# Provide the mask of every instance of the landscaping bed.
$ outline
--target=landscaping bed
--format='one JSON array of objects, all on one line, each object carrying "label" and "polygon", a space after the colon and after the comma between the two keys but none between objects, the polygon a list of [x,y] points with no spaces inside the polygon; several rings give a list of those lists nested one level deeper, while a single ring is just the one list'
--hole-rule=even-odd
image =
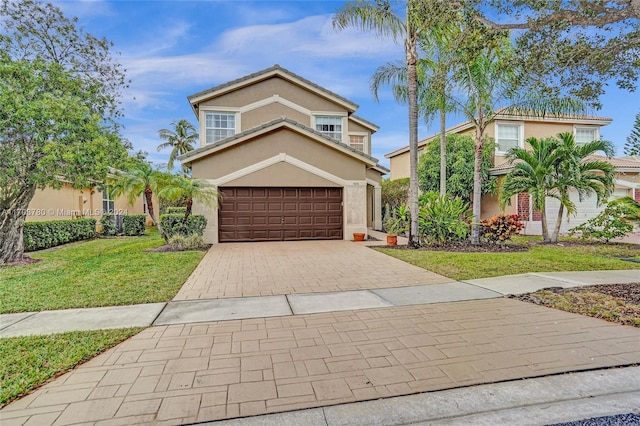
[{"label": "landscaping bed", "polygon": [[603,319],[613,322],[640,327],[640,282],[625,284],[604,284],[573,288],[562,288],[556,287],[543,289],[532,293],[513,295],[509,297],[527,302]]}]

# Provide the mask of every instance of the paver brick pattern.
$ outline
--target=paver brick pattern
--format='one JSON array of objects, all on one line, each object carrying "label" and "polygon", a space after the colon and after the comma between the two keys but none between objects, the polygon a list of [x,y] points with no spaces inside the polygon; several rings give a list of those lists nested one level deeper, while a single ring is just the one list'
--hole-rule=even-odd
[{"label": "paver brick pattern", "polygon": [[320,406],[564,372],[640,363],[640,330],[509,299],[487,300],[243,320],[152,327],[0,411],[1,425],[28,424],[93,424],[97,425],[180,424]]},{"label": "paver brick pattern", "polygon": [[206,299],[339,291],[394,287],[451,282],[450,279],[377,252],[365,246],[347,241],[302,241],[298,242],[230,243],[213,245],[173,300]]}]

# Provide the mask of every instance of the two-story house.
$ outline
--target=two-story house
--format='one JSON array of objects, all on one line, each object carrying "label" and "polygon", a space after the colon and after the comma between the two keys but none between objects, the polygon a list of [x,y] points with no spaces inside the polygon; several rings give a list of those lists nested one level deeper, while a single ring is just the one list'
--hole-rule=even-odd
[{"label": "two-story house", "polygon": [[269,68],[187,97],[200,125],[200,147],[180,157],[181,163],[191,165],[193,177],[206,180],[218,188],[224,198],[218,207],[194,206],[194,212],[204,214],[208,221],[205,236],[206,242],[270,241],[320,239],[352,239],[355,232],[366,233],[368,228],[381,229],[381,176],[389,172],[371,154],[372,135],[378,130],[378,126],[354,114],[358,107],[355,103],[279,66]]},{"label": "two-story house", "polygon": [[[530,137],[542,138],[555,136],[566,131],[573,134],[577,143],[586,143],[601,138],[601,127],[611,124],[611,118],[592,116],[571,117],[567,116],[547,116],[543,117],[516,115],[498,113],[486,130],[486,135],[495,141],[494,167],[490,173],[501,180],[512,168],[505,158],[507,151],[514,147],[527,148],[526,140]],[[640,201],[640,161],[633,158],[610,158],[602,157],[601,159],[612,162],[616,169],[616,187],[611,199],[629,195]],[[534,211],[529,194],[520,194],[512,199],[510,204],[505,209],[505,213],[519,213],[525,222],[525,233],[531,235],[541,235],[541,225],[539,212]],[[567,217],[565,212],[561,226],[563,232],[584,222],[600,213],[604,207],[597,205],[596,196],[579,199],[577,193],[571,193],[571,198],[577,206],[577,214]],[[406,146],[384,155],[390,160],[391,180],[409,176],[409,147]],[[501,212],[497,196],[483,196],[481,218],[486,218]],[[467,121],[447,129],[447,133],[452,133],[473,136],[475,128],[471,122]],[[551,227],[555,226],[559,206],[555,200],[548,199],[548,222]],[[429,137],[419,142],[419,156],[423,151],[430,142],[439,143],[439,134]]]}]

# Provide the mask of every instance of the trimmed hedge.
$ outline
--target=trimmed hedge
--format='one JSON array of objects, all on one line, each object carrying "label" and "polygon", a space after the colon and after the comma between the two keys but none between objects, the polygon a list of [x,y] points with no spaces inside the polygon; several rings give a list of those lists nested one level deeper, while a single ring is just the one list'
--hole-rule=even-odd
[{"label": "trimmed hedge", "polygon": [[116,221],[115,215],[111,213],[104,213],[101,218],[100,222],[102,226],[102,236],[114,236],[117,234],[118,228]]},{"label": "trimmed hedge", "polygon": [[138,214],[136,215],[126,215],[122,217],[123,234],[127,236],[139,236],[144,235],[146,228],[146,214]]},{"label": "trimmed hedge", "polygon": [[182,214],[182,215],[186,214],[186,207],[178,207],[170,206],[166,208],[165,214]]},{"label": "trimmed hedge", "polygon": [[165,214],[160,216],[160,224],[169,239],[170,238],[175,235],[189,236],[195,234],[202,236],[207,223],[207,221],[205,217],[201,215],[190,215],[185,225],[184,221],[184,215],[180,214]]},{"label": "trimmed hedge", "polygon": [[26,252],[44,249],[76,241],[90,239],[96,237],[96,219],[74,219],[67,220],[36,222],[28,222],[24,223],[23,233],[24,249]]}]

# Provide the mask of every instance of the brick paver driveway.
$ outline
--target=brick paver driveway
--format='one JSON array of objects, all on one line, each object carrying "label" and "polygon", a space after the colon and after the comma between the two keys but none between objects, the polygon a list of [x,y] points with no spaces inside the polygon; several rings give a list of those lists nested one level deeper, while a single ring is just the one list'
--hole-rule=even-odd
[{"label": "brick paver driveway", "polygon": [[640,330],[509,299],[484,300],[259,319],[152,327],[2,410],[0,417],[3,426],[16,424],[63,425],[79,423],[106,425],[157,424],[181,424],[334,404],[572,371],[640,363]]},{"label": "brick paver driveway", "polygon": [[209,299],[213,298],[259,296],[399,287],[412,285],[444,283],[452,280],[377,252],[360,244],[347,241],[303,241],[297,242],[231,243],[214,245],[203,259],[177,295],[174,300]]}]

